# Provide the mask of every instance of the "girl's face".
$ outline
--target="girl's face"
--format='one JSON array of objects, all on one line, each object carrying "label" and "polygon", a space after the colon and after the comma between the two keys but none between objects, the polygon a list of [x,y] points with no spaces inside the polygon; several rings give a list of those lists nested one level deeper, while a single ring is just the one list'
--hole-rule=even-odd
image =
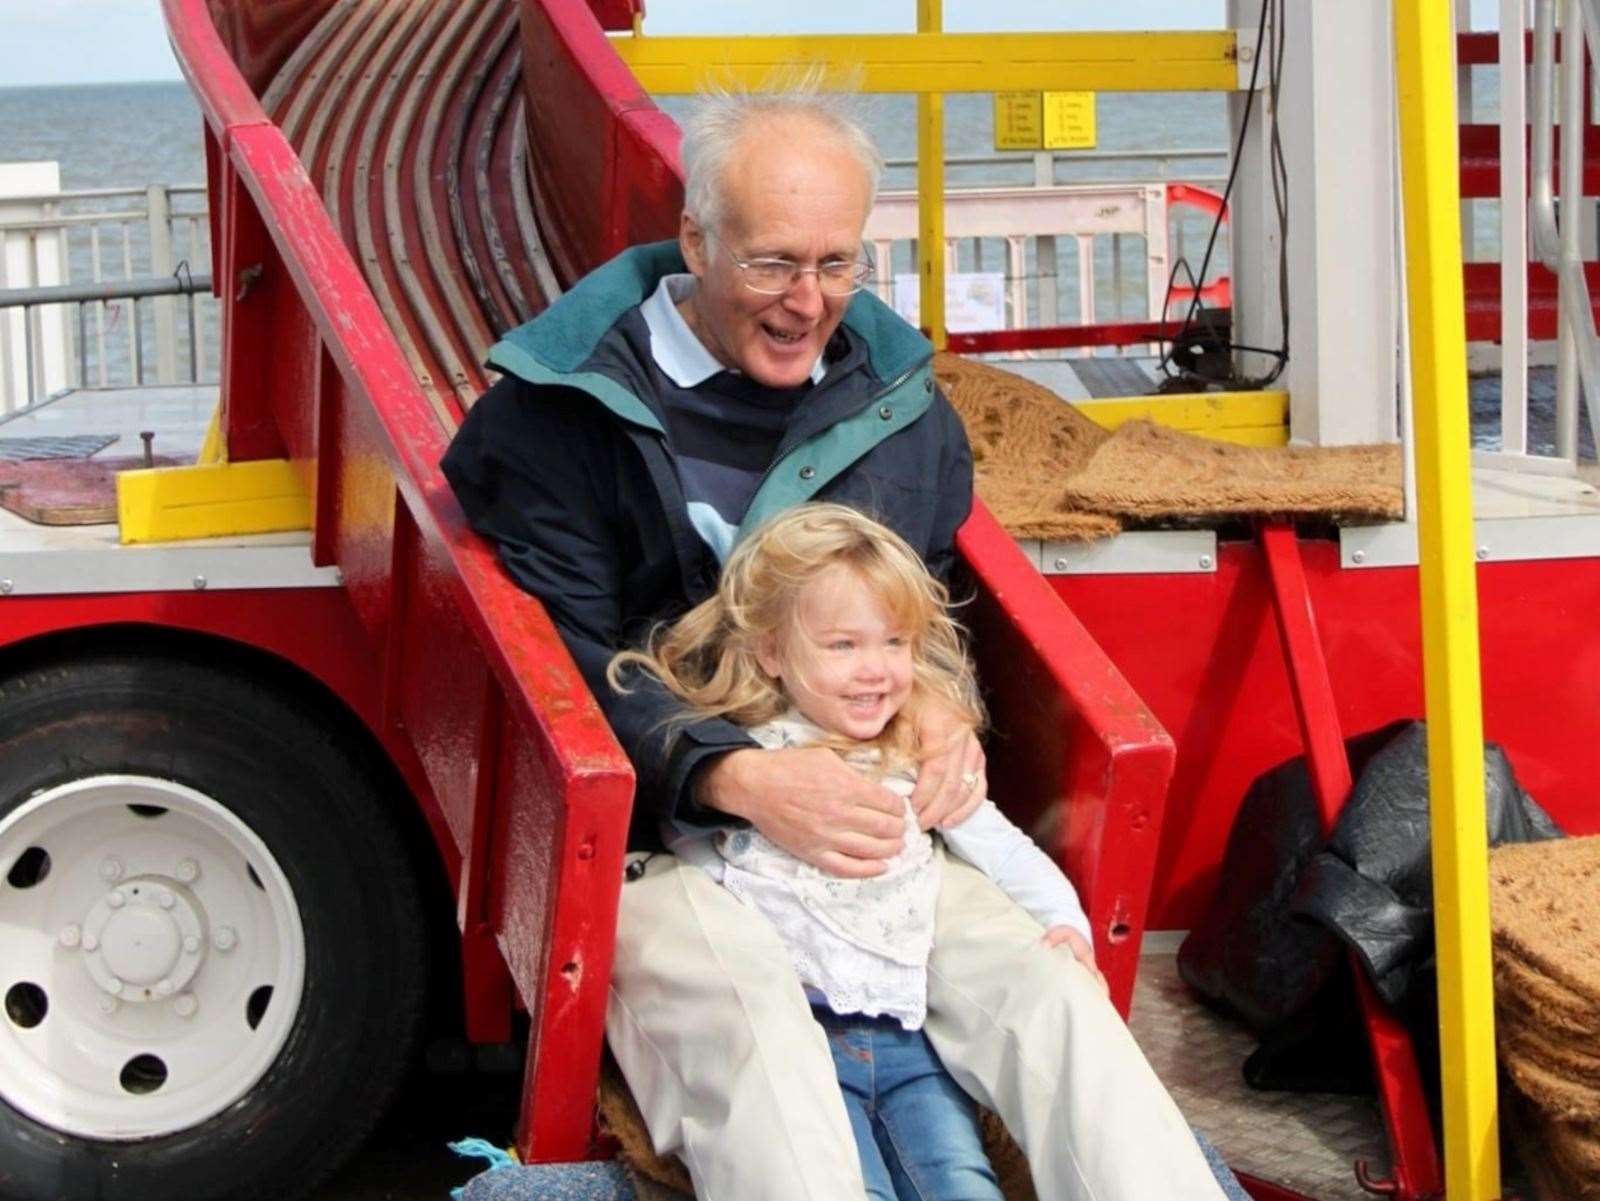
[{"label": "girl's face", "polygon": [[863,741],[875,739],[909,698],[913,680],[912,633],[896,624],[882,603],[852,570],[834,564],[804,586],[796,602],[796,623],[757,655],[764,672],[780,680],[787,697],[803,715],[826,731]]}]

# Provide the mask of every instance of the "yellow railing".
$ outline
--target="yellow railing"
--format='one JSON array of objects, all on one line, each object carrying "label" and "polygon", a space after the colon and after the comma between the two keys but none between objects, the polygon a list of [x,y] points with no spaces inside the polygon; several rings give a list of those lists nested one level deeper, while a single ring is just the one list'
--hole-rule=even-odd
[{"label": "yellow railing", "polygon": [[690,94],[712,80],[757,88],[779,70],[812,64],[851,64],[852,81],[868,92],[918,95],[919,209],[918,245],[921,323],[938,349],[945,347],[943,95],[947,93],[1011,91],[1230,91],[1240,88],[1239,45],[1233,31],[961,34],[942,33],[942,0],[917,0],[918,31],[914,34],[660,37],[636,32],[613,39],[613,46],[646,91],[655,94]]},{"label": "yellow railing", "polygon": [[1419,553],[1429,764],[1446,1178],[1450,1201],[1494,1201],[1500,1193],[1482,726],[1460,223],[1454,25],[1446,0],[1396,0],[1396,25],[1401,161],[1418,494]]}]

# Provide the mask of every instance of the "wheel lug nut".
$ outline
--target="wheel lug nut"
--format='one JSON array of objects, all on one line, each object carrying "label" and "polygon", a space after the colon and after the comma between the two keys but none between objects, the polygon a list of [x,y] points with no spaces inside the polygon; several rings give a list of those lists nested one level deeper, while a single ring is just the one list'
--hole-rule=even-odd
[{"label": "wheel lug nut", "polygon": [[104,986],[107,992],[114,996],[118,996],[124,991],[124,984],[120,979],[113,977]]},{"label": "wheel lug nut", "polygon": [[102,994],[98,999],[98,1007],[101,1012],[108,1015],[115,1012],[120,1005],[116,997]]},{"label": "wheel lug nut", "polygon": [[198,1006],[197,999],[191,994],[185,993],[177,996],[174,1000],[174,1008],[178,1015],[185,1018],[191,1017],[196,1013]]},{"label": "wheel lug nut", "polygon": [[111,908],[116,909],[123,907],[126,901],[126,896],[121,889],[116,889],[107,895],[107,903]]},{"label": "wheel lug nut", "polygon": [[187,936],[183,942],[183,948],[186,953],[190,954],[194,954],[198,953],[200,946],[200,940],[194,936]]},{"label": "wheel lug nut", "polygon": [[157,899],[161,908],[166,909],[172,909],[175,904],[175,897],[170,891],[162,889],[159,893]]},{"label": "wheel lug nut", "polygon": [[156,993],[161,996],[170,996],[174,991],[175,987],[173,983],[170,979],[162,979],[156,986]]},{"label": "wheel lug nut", "polygon": [[185,884],[192,883],[198,879],[200,872],[200,867],[194,859],[185,858],[176,867],[176,878]]},{"label": "wheel lug nut", "polygon": [[92,934],[83,934],[81,942],[82,948],[87,952],[93,952],[97,950],[99,945],[98,938]]},{"label": "wheel lug nut", "polygon": [[124,870],[122,862],[116,856],[106,856],[99,866],[99,875],[106,882],[114,882],[122,877]]},{"label": "wheel lug nut", "polygon": [[79,945],[81,938],[80,928],[76,925],[68,925],[61,930],[58,940],[61,946],[68,948],[74,948]]},{"label": "wheel lug nut", "polygon": [[237,933],[231,926],[219,926],[213,935],[213,941],[218,950],[226,952],[232,950],[237,942]]}]

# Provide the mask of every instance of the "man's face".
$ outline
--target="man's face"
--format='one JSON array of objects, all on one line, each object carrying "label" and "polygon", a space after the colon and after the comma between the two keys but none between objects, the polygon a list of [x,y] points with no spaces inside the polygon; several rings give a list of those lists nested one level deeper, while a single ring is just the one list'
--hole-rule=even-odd
[{"label": "man's face", "polygon": [[782,295],[765,295],[748,289],[735,259],[783,258],[808,267],[833,259],[857,260],[861,254],[861,236],[867,214],[869,182],[863,166],[829,134],[806,120],[771,120],[748,132],[729,159],[722,182],[723,216],[721,229],[705,231],[685,213],[679,237],[684,256],[699,284],[681,307],[686,320],[718,361],[772,388],[792,388],[804,383],[842,317],[851,297],[825,295],[814,274],[806,273]]}]

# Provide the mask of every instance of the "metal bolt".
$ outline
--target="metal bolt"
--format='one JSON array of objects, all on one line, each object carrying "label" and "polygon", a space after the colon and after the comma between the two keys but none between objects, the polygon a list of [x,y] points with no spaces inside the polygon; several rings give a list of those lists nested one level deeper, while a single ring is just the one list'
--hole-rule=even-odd
[{"label": "metal bolt", "polygon": [[143,443],[143,456],[145,468],[154,467],[153,442],[156,431],[149,430],[139,431],[139,436]]},{"label": "metal bolt", "polygon": [[172,979],[164,978],[156,986],[156,991],[158,995],[165,996],[171,995],[175,989]]},{"label": "metal bolt", "polygon": [[157,900],[161,908],[166,909],[171,909],[175,906],[176,898],[169,890],[163,889],[158,894]]},{"label": "metal bolt", "polygon": [[1213,560],[1211,555],[1207,554],[1202,554],[1198,560],[1199,567],[1203,570],[1210,570],[1213,565]]},{"label": "metal bolt", "polygon": [[58,940],[63,947],[74,948],[79,945],[81,937],[81,930],[76,924],[70,924],[61,930]]},{"label": "metal bolt", "polygon": [[200,948],[200,940],[194,936],[187,936],[183,942],[183,948],[186,953],[191,954],[197,954]]},{"label": "metal bolt", "polygon": [[192,580],[194,590],[204,590],[207,586],[207,579],[202,575],[197,575]]},{"label": "metal bolt", "polygon": [[122,877],[124,870],[122,862],[116,856],[106,856],[99,866],[99,876],[108,883],[116,881]]},{"label": "metal bolt", "polygon": [[224,952],[232,950],[237,942],[237,933],[231,926],[219,926],[213,934],[213,942],[217,949]]},{"label": "metal bolt", "polygon": [[189,1018],[196,1013],[198,1006],[197,1000],[192,994],[184,993],[178,995],[174,1000],[174,1009],[180,1017]]},{"label": "metal bolt", "polygon": [[123,981],[117,978],[111,977],[104,986],[106,991],[114,996],[118,996],[123,992],[124,986]]},{"label": "metal bolt", "polygon": [[1249,63],[1253,61],[1255,56],[1255,50],[1253,46],[1247,45],[1242,45],[1237,48],[1237,53],[1238,61],[1245,63]]},{"label": "metal bolt", "polygon": [[1353,563],[1357,565],[1363,564],[1366,559],[1366,551],[1358,549],[1352,552],[1351,558]]},{"label": "metal bolt", "polygon": [[102,994],[98,999],[98,1007],[102,1013],[109,1015],[115,1012],[119,1006],[118,1000],[113,996]]},{"label": "metal bolt", "polygon": [[97,937],[92,934],[84,934],[82,938],[82,948],[87,952],[93,952],[97,950],[99,945]]},{"label": "metal bolt", "polygon": [[176,866],[176,878],[180,881],[187,884],[196,881],[200,874],[200,868],[196,860],[185,858]]},{"label": "metal bolt", "polygon": [[810,465],[806,465],[801,467],[798,474],[802,480],[809,480],[815,477],[816,471],[814,467]]},{"label": "metal bolt", "polygon": [[6,577],[6,579],[0,579],[0,594],[10,594],[14,588],[14,581]]},{"label": "metal bolt", "polygon": [[1054,568],[1058,571],[1065,571],[1068,567],[1068,560],[1064,557],[1059,557],[1054,560]]},{"label": "metal bolt", "polygon": [[127,899],[125,893],[120,889],[115,889],[106,898],[108,904],[111,908],[116,909],[123,907]]},{"label": "metal bolt", "polygon": [[1481,561],[1489,559],[1489,548],[1485,546],[1479,546],[1476,551],[1476,558]]}]

